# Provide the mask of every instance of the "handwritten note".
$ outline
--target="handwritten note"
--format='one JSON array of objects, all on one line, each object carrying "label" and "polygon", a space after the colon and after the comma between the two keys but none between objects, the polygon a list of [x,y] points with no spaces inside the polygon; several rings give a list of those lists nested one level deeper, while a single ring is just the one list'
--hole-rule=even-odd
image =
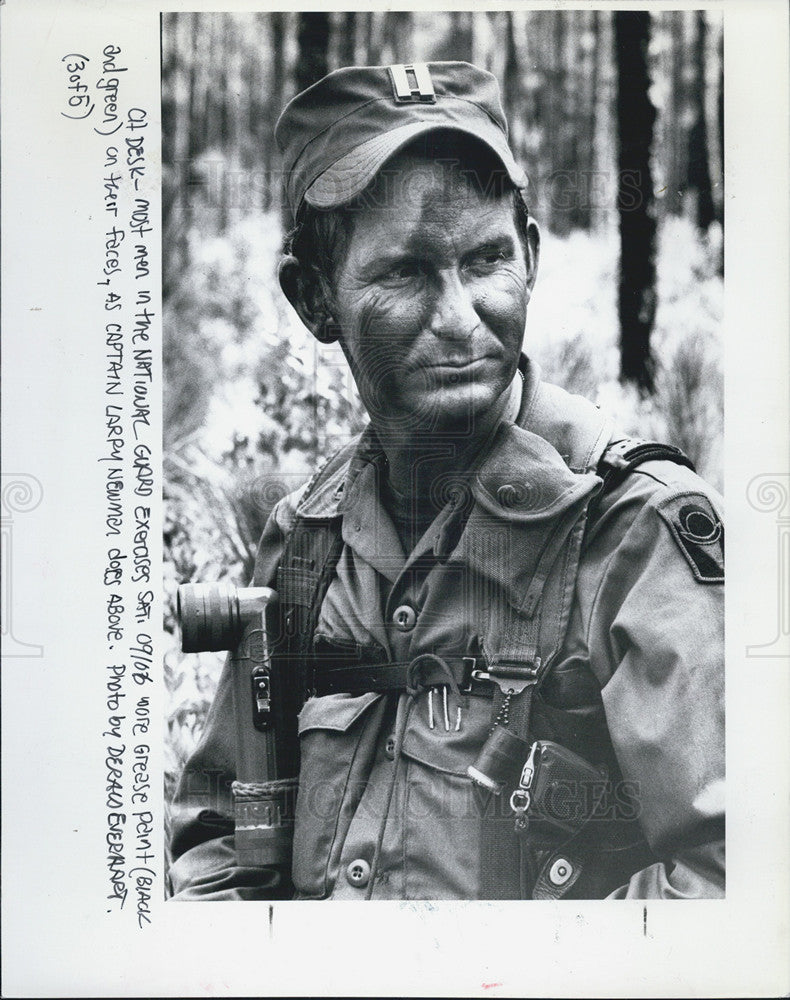
[{"label": "handwritten note", "polygon": [[153,393],[159,377],[160,345],[155,342],[154,276],[151,264],[153,241],[160,238],[150,199],[149,108],[139,106],[126,82],[129,70],[122,46],[109,41],[99,52],[71,52],[63,55],[64,86],[62,115],[85,131],[86,142],[95,158],[96,186],[93,220],[98,221],[95,258],[85,265],[94,272],[89,287],[102,317],[101,328],[85,335],[103,354],[102,407],[96,418],[101,423],[103,443],[95,459],[102,471],[105,557],[97,569],[105,595],[104,618],[105,666],[102,679],[106,709],[101,738],[103,756],[105,827],[106,912],[134,921],[141,930],[150,926],[154,891],[161,897],[162,860],[158,842],[160,793],[152,778],[152,693],[155,644],[151,610],[156,606],[151,543],[152,504],[162,489],[154,459]]}]

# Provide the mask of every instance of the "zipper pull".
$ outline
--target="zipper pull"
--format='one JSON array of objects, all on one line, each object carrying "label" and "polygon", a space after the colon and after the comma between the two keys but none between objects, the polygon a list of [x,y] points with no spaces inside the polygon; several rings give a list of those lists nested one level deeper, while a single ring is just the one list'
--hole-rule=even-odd
[{"label": "zipper pull", "polygon": [[531,795],[530,791],[534,777],[535,769],[535,761],[539,744],[537,740],[532,746],[528,757],[523,767],[517,788],[512,793],[510,799],[510,806],[515,814],[515,832],[522,832],[527,829],[528,821],[527,812],[531,802]]}]

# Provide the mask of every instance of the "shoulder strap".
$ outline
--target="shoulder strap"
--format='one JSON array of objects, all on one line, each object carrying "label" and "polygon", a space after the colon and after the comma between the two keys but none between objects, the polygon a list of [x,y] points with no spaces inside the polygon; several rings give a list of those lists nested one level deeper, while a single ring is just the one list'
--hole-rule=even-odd
[{"label": "shoulder strap", "polygon": [[[308,695],[313,681],[306,675],[310,648],[323,600],[330,583],[342,550],[341,524],[340,514],[322,519],[301,517],[297,509],[295,521],[287,536],[277,572],[277,588],[280,612],[280,633],[274,645],[274,652],[295,682],[292,686],[297,703],[297,711]],[[312,478],[300,501],[300,507],[324,485],[352,455],[357,441],[353,441],[334,454]]]},{"label": "shoulder strap", "polygon": [[605,493],[617,486],[635,469],[647,461],[658,460],[668,460],[696,471],[693,462],[677,447],[657,442],[634,438],[624,438],[608,445],[600,459],[597,470],[604,482],[603,491]]}]

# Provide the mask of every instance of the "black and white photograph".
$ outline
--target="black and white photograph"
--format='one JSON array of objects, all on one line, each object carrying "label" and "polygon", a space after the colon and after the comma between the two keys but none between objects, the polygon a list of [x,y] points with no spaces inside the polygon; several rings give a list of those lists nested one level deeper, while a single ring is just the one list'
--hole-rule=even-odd
[{"label": "black and white photograph", "polygon": [[[170,883],[175,899],[695,899],[724,895],[724,532],[721,494],[723,241],[723,33],[715,11],[554,11],[174,15],[163,17],[164,298],[166,571],[171,581],[196,580],[175,593],[187,659],[171,653],[166,676],[173,679]],[[228,647],[225,673],[204,653]]]},{"label": "black and white photograph", "polygon": [[790,802],[790,452],[788,22],[781,0],[615,3],[544,2],[274,9],[251,0],[8,0],[0,5],[2,384],[3,996],[754,996],[787,994],[788,806]]}]

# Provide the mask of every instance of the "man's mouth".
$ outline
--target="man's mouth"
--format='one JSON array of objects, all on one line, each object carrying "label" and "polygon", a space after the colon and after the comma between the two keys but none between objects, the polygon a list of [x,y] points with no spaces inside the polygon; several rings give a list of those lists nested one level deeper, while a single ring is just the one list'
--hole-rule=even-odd
[{"label": "man's mouth", "polygon": [[486,359],[487,355],[483,354],[474,354],[470,356],[426,359],[424,367],[429,368],[467,368],[471,365],[475,365]]},{"label": "man's mouth", "polygon": [[445,373],[459,375],[474,371],[477,367],[481,366],[486,359],[484,356],[469,358],[451,358],[428,362],[423,366],[438,374]]}]

